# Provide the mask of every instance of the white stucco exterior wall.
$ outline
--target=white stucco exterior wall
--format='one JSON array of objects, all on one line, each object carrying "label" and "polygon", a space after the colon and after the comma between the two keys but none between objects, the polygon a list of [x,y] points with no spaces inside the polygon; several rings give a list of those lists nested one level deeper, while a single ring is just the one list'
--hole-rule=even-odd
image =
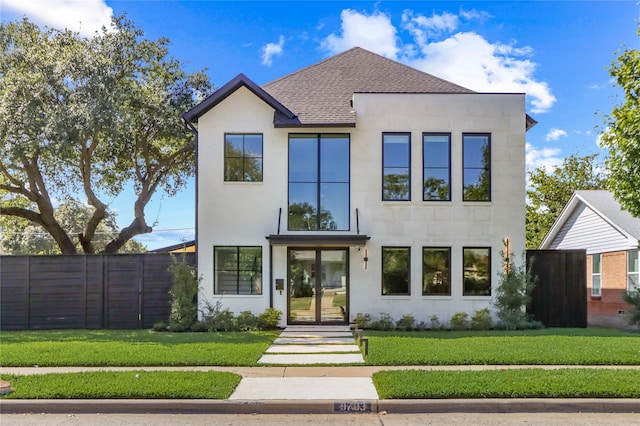
[{"label": "white stucco exterior wall", "polygon": [[[356,128],[273,128],[273,109],[244,87],[240,88],[198,120],[198,270],[202,280],[201,300],[218,301],[236,313],[246,310],[261,314],[270,304],[270,288],[276,287],[269,279],[287,279],[287,249],[283,246],[273,246],[271,260],[267,235],[277,233],[278,211],[282,208],[281,234],[294,233],[287,231],[288,133],[349,133],[351,142],[350,189],[350,231],[338,234],[356,234],[355,208],[359,210],[360,232],[372,237],[365,247],[369,257],[368,268],[364,269],[364,249],[349,248],[349,311],[351,319],[359,312],[377,315],[385,311],[396,319],[411,312],[418,321],[428,321],[433,314],[446,323],[454,312],[464,311],[471,315],[477,310],[490,306],[491,297],[462,297],[462,247],[492,247],[492,285],[494,294],[501,261],[502,239],[509,236],[512,250],[519,260],[525,249],[525,104],[523,94],[355,94],[354,109],[357,119]],[[263,263],[261,295],[213,295],[213,246],[262,246]],[[412,202],[382,202],[382,132],[411,132],[411,156]],[[422,202],[422,132],[451,132],[451,182],[452,202]],[[462,133],[491,133],[492,202],[462,202]],[[223,182],[224,133],[263,133],[263,181],[259,183]],[[411,294],[407,296],[381,296],[381,246],[411,246]],[[422,247],[451,247],[452,296],[422,296]],[[283,312],[283,326],[286,320],[287,295],[286,291],[273,291],[273,307]]]}]

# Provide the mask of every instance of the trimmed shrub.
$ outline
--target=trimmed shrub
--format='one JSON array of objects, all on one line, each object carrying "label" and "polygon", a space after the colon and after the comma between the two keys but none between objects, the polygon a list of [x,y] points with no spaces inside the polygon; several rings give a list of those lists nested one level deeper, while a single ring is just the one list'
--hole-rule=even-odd
[{"label": "trimmed shrub", "polygon": [[468,313],[464,312],[458,312],[454,313],[450,321],[450,326],[452,330],[467,330],[469,327]]},{"label": "trimmed shrub", "polygon": [[432,315],[430,318],[430,328],[433,330],[441,330],[444,328],[437,315]]},{"label": "trimmed shrub", "polygon": [[259,325],[260,329],[265,330],[270,330],[277,329],[279,324],[280,319],[282,315],[282,312],[271,307],[266,309],[263,313],[259,315],[258,320],[259,318]]},{"label": "trimmed shrub", "polygon": [[475,312],[471,319],[471,328],[474,330],[486,330],[490,329],[492,324],[492,320],[490,312],[488,308],[484,308]]},{"label": "trimmed shrub", "polygon": [[152,329],[157,332],[164,332],[168,330],[168,325],[163,321],[157,321],[159,322],[155,322]]},{"label": "trimmed shrub", "polygon": [[540,328],[538,322],[533,320],[530,315],[526,313],[526,308],[531,300],[531,294],[535,286],[535,279],[530,272],[531,263],[527,266],[522,265],[518,266],[514,264],[513,260],[514,254],[510,252],[506,260],[506,267],[499,274],[499,285],[496,290],[496,294],[494,302],[499,320],[499,328],[510,330],[532,328]]},{"label": "trimmed shrub", "polygon": [[381,313],[379,319],[371,324],[371,329],[382,330],[391,330],[395,329],[395,324],[392,317],[389,313]]},{"label": "trimmed shrub", "polygon": [[256,316],[250,311],[242,311],[235,319],[235,329],[238,331],[256,331],[260,329],[260,319]]},{"label": "trimmed shrub", "polygon": [[228,308],[224,309],[222,307],[222,303],[218,300],[214,305],[205,300],[204,307],[201,311],[202,317],[202,322],[205,323],[208,331],[235,331],[235,320],[232,312]]},{"label": "trimmed shrub", "polygon": [[396,328],[400,330],[406,331],[410,331],[414,329],[415,329],[415,317],[411,314],[406,314],[400,319],[396,322]]},{"label": "trimmed shrub", "polygon": [[371,325],[371,321],[372,319],[370,314],[357,313],[355,318],[353,319],[353,323],[355,323],[357,327],[358,328],[362,329],[369,328]]},{"label": "trimmed shrub", "polygon": [[197,277],[196,269],[186,263],[184,256],[179,261],[176,256],[172,256],[172,263],[167,270],[173,275],[173,283],[170,291],[171,301],[171,306],[169,320],[169,329],[172,331],[183,331],[190,328],[197,320],[197,314],[198,310],[197,303],[197,298],[199,287],[199,280]]}]

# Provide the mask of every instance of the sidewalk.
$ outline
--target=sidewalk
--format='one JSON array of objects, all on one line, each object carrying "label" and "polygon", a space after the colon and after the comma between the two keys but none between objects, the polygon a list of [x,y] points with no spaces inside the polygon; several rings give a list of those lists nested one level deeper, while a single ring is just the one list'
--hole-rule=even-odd
[{"label": "sidewalk", "polygon": [[4,413],[26,413],[33,412],[66,413],[223,413],[296,414],[300,413],[319,414],[344,413],[441,413],[452,412],[483,413],[536,412],[565,412],[640,413],[640,399],[443,399],[421,400],[380,400],[371,378],[374,372],[386,370],[473,370],[539,368],[549,369],[568,368],[609,368],[640,369],[640,366],[591,366],[487,365],[457,366],[366,366],[353,364],[365,363],[349,327],[287,327],[266,351],[258,363],[269,365],[257,367],[219,367],[215,366],[167,367],[0,367],[0,374],[22,375],[95,371],[226,371],[242,375],[241,382],[228,400],[24,400],[0,399],[0,411]]}]

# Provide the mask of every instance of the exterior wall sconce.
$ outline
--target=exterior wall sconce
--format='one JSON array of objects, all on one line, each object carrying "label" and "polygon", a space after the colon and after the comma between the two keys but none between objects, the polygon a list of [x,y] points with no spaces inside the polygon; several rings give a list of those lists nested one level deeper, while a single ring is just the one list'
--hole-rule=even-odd
[{"label": "exterior wall sconce", "polygon": [[368,260],[369,262],[368,254],[368,250],[366,249],[364,249],[364,255],[363,259],[364,263],[364,270],[367,270],[368,268]]}]

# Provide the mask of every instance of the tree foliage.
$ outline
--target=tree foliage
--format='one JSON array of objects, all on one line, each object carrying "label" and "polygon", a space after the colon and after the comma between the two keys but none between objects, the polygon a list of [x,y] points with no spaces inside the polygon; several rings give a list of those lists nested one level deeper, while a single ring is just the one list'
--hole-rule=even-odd
[{"label": "tree foliage", "polygon": [[[606,161],[610,174],[609,188],[622,207],[636,217],[640,217],[640,50],[626,48],[613,63],[609,69],[609,73],[616,83],[624,92],[624,103],[614,107],[610,115],[604,117],[606,129],[601,136],[601,144],[610,151]],[[637,32],[640,37],[640,24]]]},{"label": "tree foliage", "polygon": [[[530,270],[531,264],[527,265],[525,260],[521,265],[516,265],[514,261],[514,253],[509,253],[505,263],[505,268],[499,272],[499,283],[493,303],[496,308],[496,313],[499,319],[499,327],[509,330],[533,328],[538,328],[542,325],[532,319],[530,315],[526,313],[526,308],[531,302],[531,296],[536,284],[536,278],[531,275]],[[506,255],[503,251],[502,256]]]},{"label": "tree foliage", "polygon": [[[134,236],[153,231],[145,219],[145,207],[157,189],[173,195],[194,172],[195,156],[194,136],[185,127],[179,116],[196,104],[211,89],[207,78],[203,72],[187,74],[179,61],[168,56],[168,39],[152,40],[143,39],[143,32],[122,16],[113,18],[112,27],[87,38],[66,30],[41,29],[27,20],[0,24],[0,210],[0,214],[29,221],[42,227],[55,241],[62,253],[77,253],[71,231],[55,217],[56,200],[83,195],[93,212],[76,236],[84,253],[115,252]],[[107,202],[133,183],[135,195],[131,222],[101,249],[96,248],[96,237],[100,224],[109,217]]]},{"label": "tree foliage", "polygon": [[602,172],[596,160],[597,154],[581,157],[574,154],[564,159],[562,164],[549,173],[545,168],[540,167],[529,173],[530,187],[527,191],[526,220],[526,230],[527,248],[534,249],[538,248],[544,237],[551,227],[574,192],[578,190],[597,190],[606,189],[607,178]]}]

